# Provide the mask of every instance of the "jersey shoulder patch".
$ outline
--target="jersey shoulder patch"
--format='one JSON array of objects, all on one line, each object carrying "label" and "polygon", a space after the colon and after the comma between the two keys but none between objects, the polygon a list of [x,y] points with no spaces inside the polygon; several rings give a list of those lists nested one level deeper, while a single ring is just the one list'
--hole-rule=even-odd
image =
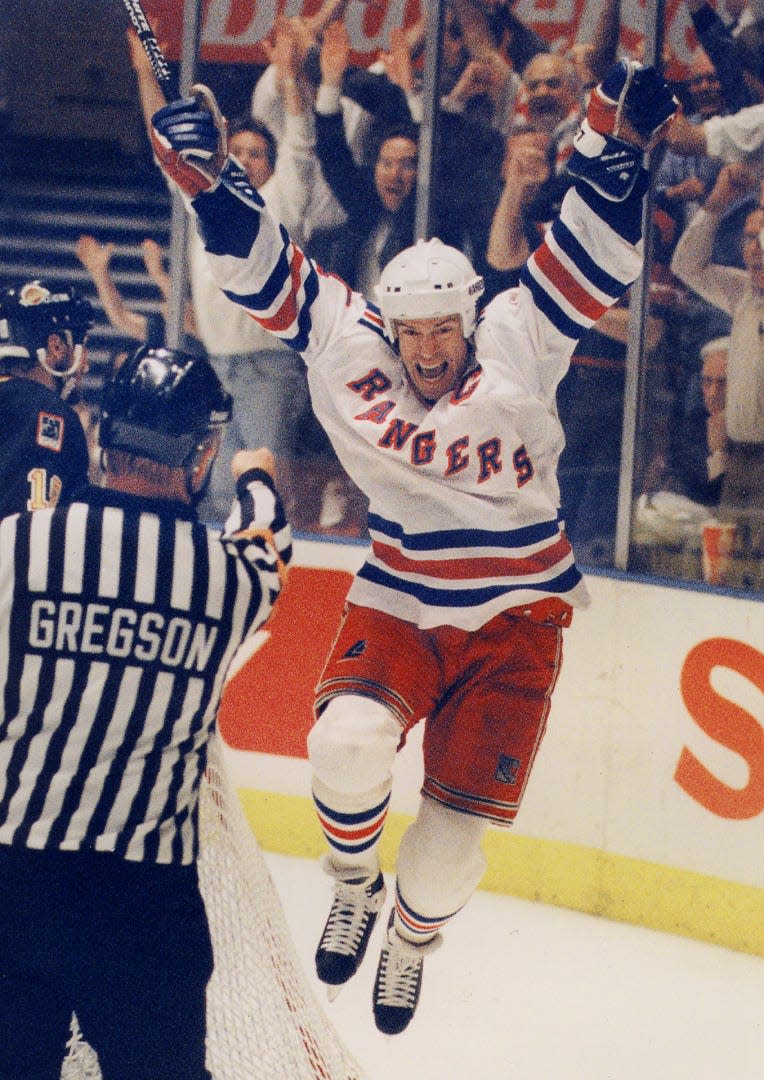
[{"label": "jersey shoulder patch", "polygon": [[39,411],[38,415],[36,433],[36,443],[43,449],[60,452],[63,444],[64,424],[63,417],[43,411]]}]

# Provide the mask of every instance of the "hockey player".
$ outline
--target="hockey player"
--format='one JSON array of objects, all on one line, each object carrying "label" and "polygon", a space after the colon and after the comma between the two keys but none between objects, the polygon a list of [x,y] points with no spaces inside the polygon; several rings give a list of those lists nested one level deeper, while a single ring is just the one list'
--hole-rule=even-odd
[{"label": "hockey player", "polygon": [[84,340],[94,320],[91,304],[70,288],[35,278],[12,286],[0,294],[0,460],[4,479],[0,489],[0,517],[19,511],[55,505],[61,497],[69,499],[86,484],[89,459],[87,441],[80,417],[65,400],[86,368]]},{"label": "hockey player", "polygon": [[588,594],[559,518],[556,467],[563,441],[554,396],[577,340],[628,287],[640,271],[642,201],[647,182],[642,150],[659,139],[677,103],[655,70],[622,61],[593,94],[569,167],[576,178],[547,237],[523,268],[520,287],[500,294],[478,315],[482,282],[464,255],[432,238],[402,252],[383,270],[375,306],[307,258],[271,217],[226,150],[225,126],[211,93],[203,86],[153,116],[155,155],[192,203],[214,275],[222,289],[265,327],[303,354],[315,410],[347,471],[370,499],[371,550],[351,587],[343,623],[316,691],[316,721],[308,739],[316,809],[330,849],[326,866],[335,880],[335,897],[316,955],[317,975],[331,987],[347,981],[357,970],[386,894],[377,851],[390,797],[395,756],[413,725],[424,720],[424,782],[419,810],[399,849],[394,908],[385,931],[374,989],[374,1016],[381,1032],[400,1033],[411,1020],[419,998],[424,954],[438,942],[441,929],[468,900],[485,870],[480,840],[488,823],[509,826],[517,813],[544,730],[562,655],[562,631]]},{"label": "hockey player", "polygon": [[235,461],[237,497],[223,535],[200,524],[194,507],[220,445],[232,403],[207,361],[181,352],[143,347],[123,364],[103,393],[100,432],[105,482],[65,505],[7,516],[0,524],[0,897],[0,986],[0,1077],[58,1080],[74,1010],[87,1043],[97,1052],[104,1077],[129,1077],[133,1080],[210,1080],[205,1064],[205,993],[214,962],[197,878],[199,789],[227,667],[240,644],[266,620],[279,593],[283,569],[291,554],[290,535],[270,473],[273,461],[269,451],[243,450]]}]

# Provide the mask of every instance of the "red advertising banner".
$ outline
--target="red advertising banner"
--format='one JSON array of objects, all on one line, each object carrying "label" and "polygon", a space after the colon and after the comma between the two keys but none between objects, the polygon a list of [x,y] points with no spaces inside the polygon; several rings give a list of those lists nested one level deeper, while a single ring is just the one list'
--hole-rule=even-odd
[{"label": "red advertising banner", "polygon": [[[270,33],[277,15],[311,17],[321,6],[321,0],[208,0],[203,0],[200,59],[207,61],[233,63],[263,63],[267,59],[261,43]],[[564,51],[577,42],[587,42],[593,39],[601,9],[601,0],[517,0],[509,5],[518,18],[545,38],[556,51]],[[370,64],[389,46],[391,29],[402,26],[409,27],[420,17],[421,0],[349,0],[344,17],[354,51],[353,63]],[[665,42],[670,61],[669,74],[677,78],[697,45],[684,0],[666,0]],[[183,0],[145,0],[145,9],[170,59],[178,59],[182,34]],[[621,45],[630,51],[639,45],[651,7],[650,0],[622,0]]]},{"label": "red advertising banner", "polygon": [[221,732],[227,744],[234,748],[301,758],[307,757],[306,738],[313,721],[313,696],[341,618],[345,598],[352,580],[351,574],[343,570],[292,566],[281,598],[266,626],[270,638],[228,683],[221,703],[219,718]]}]

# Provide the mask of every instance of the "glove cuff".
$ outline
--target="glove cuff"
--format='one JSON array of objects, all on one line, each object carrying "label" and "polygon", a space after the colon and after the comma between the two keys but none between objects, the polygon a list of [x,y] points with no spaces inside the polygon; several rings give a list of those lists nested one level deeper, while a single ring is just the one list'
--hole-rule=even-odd
[{"label": "glove cuff", "polygon": [[623,201],[630,195],[642,170],[643,153],[639,148],[608,135],[595,131],[585,118],[574,140],[574,149],[567,165],[568,171],[575,177],[587,183],[604,198],[616,202]]},{"label": "glove cuff", "polygon": [[601,84],[592,89],[587,107],[586,120],[593,131],[603,135],[612,135],[617,136],[621,126],[623,106],[623,99],[614,100],[604,93]]}]

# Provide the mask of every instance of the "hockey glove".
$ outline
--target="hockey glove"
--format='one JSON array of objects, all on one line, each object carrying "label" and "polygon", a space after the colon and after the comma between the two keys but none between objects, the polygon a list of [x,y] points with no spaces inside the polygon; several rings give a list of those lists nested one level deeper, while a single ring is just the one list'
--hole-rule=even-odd
[{"label": "hockey glove", "polygon": [[644,150],[660,138],[662,132],[677,110],[678,103],[668,86],[654,68],[643,66],[632,60],[620,60],[592,92],[585,117],[574,140],[574,150],[568,164],[570,173],[588,184],[604,197],[612,201],[622,201],[631,193],[641,170]]},{"label": "hockey glove", "polygon": [[156,112],[152,118],[151,139],[155,155],[162,170],[191,199],[216,186],[227,155],[227,127],[214,96],[208,88],[202,85],[196,85],[191,88],[191,96],[176,100]]}]

